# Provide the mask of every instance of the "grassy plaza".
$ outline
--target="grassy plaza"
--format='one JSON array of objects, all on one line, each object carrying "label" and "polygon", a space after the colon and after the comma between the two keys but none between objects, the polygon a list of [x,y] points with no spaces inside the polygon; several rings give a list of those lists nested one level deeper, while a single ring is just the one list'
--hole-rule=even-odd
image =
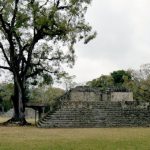
[{"label": "grassy plaza", "polygon": [[76,129],[72,128],[68,129],[40,129],[33,126],[34,127],[0,127],[0,150],[149,150],[150,146],[150,128],[82,128]]}]

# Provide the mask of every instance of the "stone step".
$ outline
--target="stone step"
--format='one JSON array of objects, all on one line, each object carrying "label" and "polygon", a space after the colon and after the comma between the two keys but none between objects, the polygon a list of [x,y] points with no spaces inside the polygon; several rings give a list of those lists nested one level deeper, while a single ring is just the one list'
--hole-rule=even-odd
[{"label": "stone step", "polygon": [[[114,110],[119,110],[117,111],[121,110],[119,111],[124,110],[120,107],[116,108],[118,107],[114,108],[115,107],[105,108],[92,107],[86,108],[88,107],[74,107],[76,108],[72,107],[63,107],[58,110],[66,111],[70,111],[68,110],[72,111],[75,110],[73,111],[82,110],[94,110],[92,109],[99,110],[111,110],[109,111]],[[130,110],[129,109],[129,111],[130,111]]]},{"label": "stone step", "polygon": [[[49,126],[47,125],[52,126],[56,125],[55,126],[57,125],[62,126],[64,126],[64,125],[69,127],[70,126],[74,127],[72,126],[77,126],[81,125],[79,126],[83,125],[87,125],[91,126],[96,125],[105,125],[105,123],[103,122],[83,122],[79,121],[73,122],[65,122],[65,121],[60,123],[59,121],[57,122],[50,122],[44,123],[41,125]],[[41,124],[42,123],[38,123],[40,126]]]}]

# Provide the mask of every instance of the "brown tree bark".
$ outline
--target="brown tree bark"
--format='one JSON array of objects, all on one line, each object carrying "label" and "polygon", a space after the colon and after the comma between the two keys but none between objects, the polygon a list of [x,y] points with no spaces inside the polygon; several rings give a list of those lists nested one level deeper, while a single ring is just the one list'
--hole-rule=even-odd
[{"label": "brown tree bark", "polygon": [[5,125],[10,124],[27,125],[31,125],[26,121],[25,116],[25,96],[24,92],[25,92],[24,86],[22,81],[19,82],[19,81],[16,76],[14,79],[14,94],[11,98],[12,102],[13,102],[13,106],[14,112],[12,118],[7,121],[4,123]]}]

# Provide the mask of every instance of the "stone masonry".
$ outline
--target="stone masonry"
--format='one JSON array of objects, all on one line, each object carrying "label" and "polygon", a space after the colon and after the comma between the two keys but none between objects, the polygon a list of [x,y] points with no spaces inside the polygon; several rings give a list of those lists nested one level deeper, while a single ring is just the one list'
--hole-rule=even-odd
[{"label": "stone masonry", "polygon": [[56,100],[56,101],[51,108],[51,110],[38,122],[37,126],[39,127],[46,128],[50,128],[57,127],[57,128],[78,127],[82,128],[83,127],[133,127],[141,126],[145,127],[150,126],[150,115],[149,104],[145,103],[139,104],[136,103],[136,101],[133,101],[133,96],[132,92],[120,92],[112,91],[102,92],[98,89],[94,89],[89,87],[75,87],[77,88],[71,90],[61,97]]}]

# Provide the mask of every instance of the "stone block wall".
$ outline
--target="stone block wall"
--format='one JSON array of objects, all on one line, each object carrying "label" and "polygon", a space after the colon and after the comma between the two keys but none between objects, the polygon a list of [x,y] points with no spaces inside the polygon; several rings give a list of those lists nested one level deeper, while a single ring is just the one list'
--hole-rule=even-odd
[{"label": "stone block wall", "polygon": [[111,92],[110,94],[111,98],[112,99],[110,100],[115,102],[116,100],[116,102],[119,101],[133,101],[133,93],[131,92]]}]

